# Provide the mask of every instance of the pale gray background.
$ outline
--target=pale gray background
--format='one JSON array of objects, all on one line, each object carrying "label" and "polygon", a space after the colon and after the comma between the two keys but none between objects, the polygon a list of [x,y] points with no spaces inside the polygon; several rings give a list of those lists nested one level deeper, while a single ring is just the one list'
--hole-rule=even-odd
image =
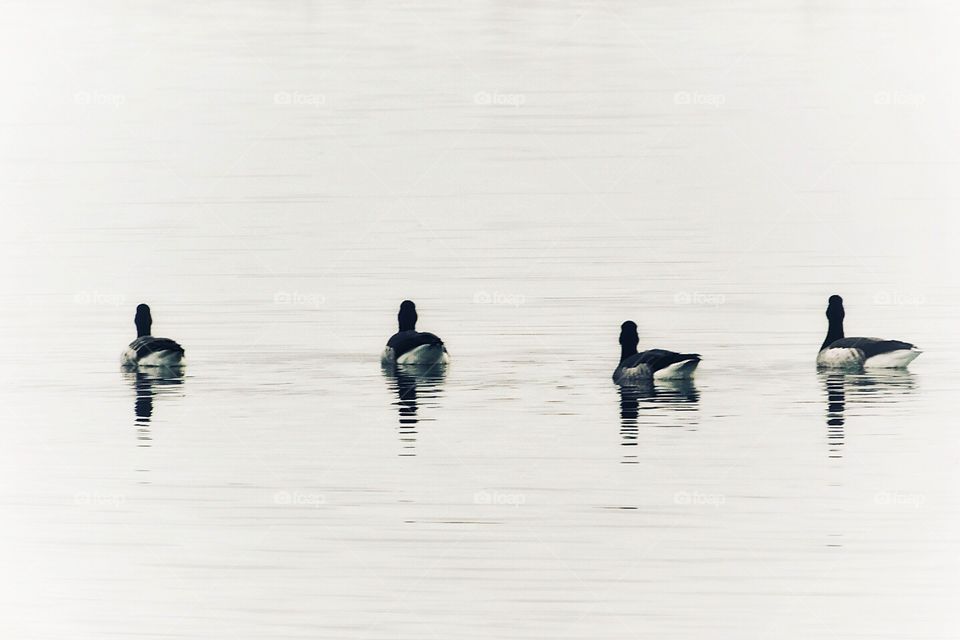
[{"label": "pale gray background", "polygon": [[[950,2],[527,3],[108,2],[6,2],[0,26],[4,62],[0,114],[3,214],[0,409],[2,636],[13,638],[956,638],[957,557],[956,274],[958,11]],[[812,367],[832,292],[846,297],[848,333],[912,340],[925,350],[909,375],[840,379],[847,388],[842,443],[828,439],[826,383]],[[645,403],[635,441],[621,433],[619,395],[611,382],[619,322],[637,320],[643,345],[702,352],[697,404]],[[376,362],[405,297],[418,301],[422,328],[444,336],[455,359],[445,382],[422,396],[415,430],[397,425],[397,393]],[[154,333],[182,341],[191,364],[184,385],[156,386],[152,423],[134,426],[134,383],[118,371],[118,354],[133,336],[133,307],[143,300],[154,306]]]}]

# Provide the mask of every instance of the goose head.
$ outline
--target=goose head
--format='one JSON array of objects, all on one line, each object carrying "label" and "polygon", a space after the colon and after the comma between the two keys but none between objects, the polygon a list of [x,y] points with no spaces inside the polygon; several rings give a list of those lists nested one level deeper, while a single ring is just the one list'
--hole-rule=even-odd
[{"label": "goose head", "polygon": [[637,326],[635,322],[627,320],[621,326],[621,330],[619,338],[619,342],[621,346],[621,361],[624,359],[637,353],[637,348],[639,341]]},{"label": "goose head", "polygon": [[416,324],[418,317],[414,302],[409,300],[405,300],[401,303],[398,315],[399,331],[410,331],[415,330]]},{"label": "goose head", "polygon": [[150,309],[147,304],[139,304],[136,309],[135,322],[138,337],[148,336],[151,335],[151,331],[152,319]]},{"label": "goose head", "polygon": [[844,332],[843,323],[845,315],[842,298],[838,295],[833,295],[829,297],[826,315],[828,322],[828,331],[824,341],[821,346],[820,350],[822,351],[835,341],[844,338]]},{"label": "goose head", "polygon": [[845,316],[842,297],[838,295],[831,295],[828,301],[828,306],[826,312],[826,316],[831,323],[838,322],[842,323]]}]

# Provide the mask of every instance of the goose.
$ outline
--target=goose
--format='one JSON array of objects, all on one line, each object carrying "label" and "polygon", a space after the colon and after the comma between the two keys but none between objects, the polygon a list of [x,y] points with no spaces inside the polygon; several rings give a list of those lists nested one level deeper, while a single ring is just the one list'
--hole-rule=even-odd
[{"label": "goose", "polygon": [[137,366],[154,367],[173,367],[183,364],[184,350],[181,345],[171,339],[156,337],[150,335],[152,320],[149,306],[145,304],[138,304],[134,321],[137,329],[137,337],[122,354],[121,361],[124,366],[133,367]]},{"label": "goose", "polygon": [[652,349],[637,353],[637,347],[639,340],[636,323],[627,321],[622,324],[619,340],[621,347],[621,359],[613,374],[613,380],[617,383],[635,383],[649,380],[672,379],[688,379],[692,377],[701,359],[699,354],[681,353],[660,349]]},{"label": "goose", "polygon": [[449,354],[442,340],[437,336],[431,333],[416,331],[417,314],[415,304],[409,300],[405,300],[401,303],[398,315],[399,331],[389,338],[381,358],[382,365],[430,365],[445,364],[449,362]]},{"label": "goose", "polygon": [[845,338],[844,333],[843,322],[845,314],[842,298],[837,294],[829,297],[826,313],[828,320],[828,331],[817,357],[817,366],[822,367],[848,369],[877,368],[904,368],[922,353],[914,345],[906,342],[863,337]]}]

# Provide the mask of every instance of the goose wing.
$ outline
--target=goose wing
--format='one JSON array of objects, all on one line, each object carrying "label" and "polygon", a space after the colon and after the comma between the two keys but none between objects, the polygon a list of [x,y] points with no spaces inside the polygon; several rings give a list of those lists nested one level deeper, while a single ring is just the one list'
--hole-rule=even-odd
[{"label": "goose wing", "polygon": [[152,353],[167,351],[177,352],[182,355],[185,352],[181,345],[171,339],[149,336],[145,336],[132,341],[129,346],[131,350],[135,351],[138,359],[143,358]]},{"label": "goose wing", "polygon": [[916,347],[913,344],[896,340],[886,340],[877,338],[858,337],[842,338],[831,343],[827,349],[840,348],[850,348],[862,350],[865,358],[869,358],[882,354],[900,350],[910,350]]},{"label": "goose wing", "polygon": [[398,357],[422,345],[442,345],[443,341],[437,336],[427,332],[405,331],[394,334],[388,341],[387,347],[392,348],[396,357]]},{"label": "goose wing", "polygon": [[660,349],[651,349],[639,353],[626,359],[621,365],[626,368],[634,368],[642,364],[647,366],[652,373],[670,366],[670,365],[688,360],[695,360],[699,361],[701,358],[699,354],[687,353],[681,353]]}]

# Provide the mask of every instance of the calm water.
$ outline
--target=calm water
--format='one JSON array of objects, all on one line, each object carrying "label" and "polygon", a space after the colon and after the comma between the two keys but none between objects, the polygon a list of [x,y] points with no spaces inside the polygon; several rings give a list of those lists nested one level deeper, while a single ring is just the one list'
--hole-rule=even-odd
[{"label": "calm water", "polygon": [[[958,581],[957,298],[957,9],[947,4],[747,2],[723,10],[708,3],[367,3],[167,2],[150,5],[106,1],[91,5],[10,3],[0,33],[6,59],[0,115],[2,178],[2,403],[2,636],[14,638],[956,638]],[[926,351],[908,373],[818,376],[812,362],[825,330],[825,298],[834,292],[847,300],[847,332],[912,340]],[[611,383],[619,323],[636,319],[643,344],[703,353],[696,384],[621,390]],[[385,377],[377,360],[403,297],[417,300],[422,328],[444,336],[454,360],[444,375]],[[190,363],[183,379],[121,373],[117,358],[132,336],[134,306],[152,305],[155,331],[184,343]]]}]

